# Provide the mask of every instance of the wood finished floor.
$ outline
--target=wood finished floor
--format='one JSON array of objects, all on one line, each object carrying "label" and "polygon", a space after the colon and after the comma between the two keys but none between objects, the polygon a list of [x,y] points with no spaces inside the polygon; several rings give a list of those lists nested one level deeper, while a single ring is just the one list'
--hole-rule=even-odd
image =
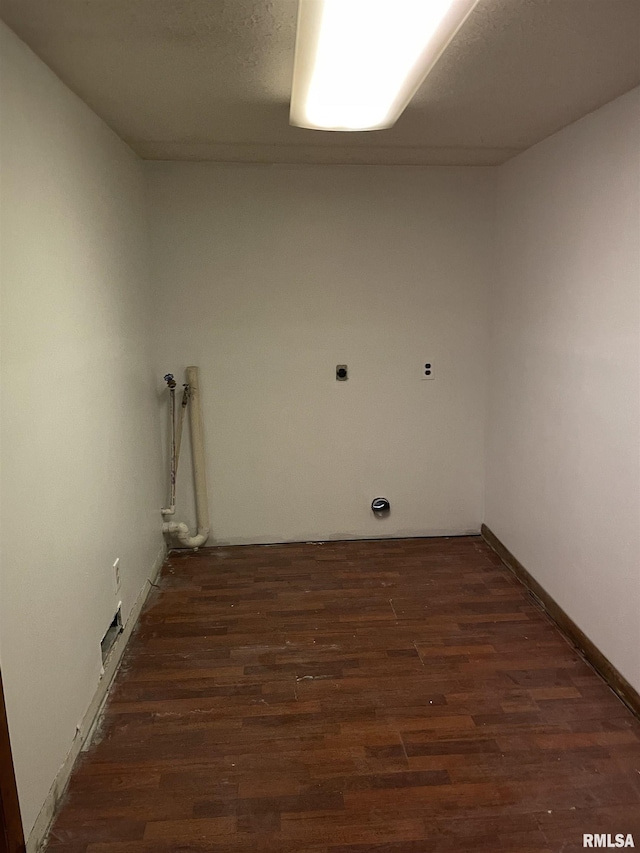
[{"label": "wood finished floor", "polygon": [[50,837],[47,853],[472,853],[568,853],[582,849],[582,833],[631,833],[640,848],[640,723],[575,652],[481,539],[468,537],[208,549],[169,557],[126,653],[97,739],[78,764]]}]

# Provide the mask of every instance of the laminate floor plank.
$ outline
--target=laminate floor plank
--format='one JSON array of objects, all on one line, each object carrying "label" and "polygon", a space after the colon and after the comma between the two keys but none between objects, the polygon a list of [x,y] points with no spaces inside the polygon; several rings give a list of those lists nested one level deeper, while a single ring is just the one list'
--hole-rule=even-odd
[{"label": "laminate floor plank", "polygon": [[92,745],[79,759],[48,839],[47,853],[455,853],[568,853],[582,848],[582,833],[634,833],[640,847],[640,723],[570,645],[480,537],[217,547],[171,554],[130,641]]}]

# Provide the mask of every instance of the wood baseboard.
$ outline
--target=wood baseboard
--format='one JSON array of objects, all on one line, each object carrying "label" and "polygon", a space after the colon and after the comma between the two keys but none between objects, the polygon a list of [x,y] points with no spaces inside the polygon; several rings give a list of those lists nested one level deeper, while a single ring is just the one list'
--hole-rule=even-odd
[{"label": "wood baseboard", "polygon": [[640,695],[566,613],[487,526],[482,524],[481,535],[502,561],[535,598],[561,631],[632,712],[640,719]]}]

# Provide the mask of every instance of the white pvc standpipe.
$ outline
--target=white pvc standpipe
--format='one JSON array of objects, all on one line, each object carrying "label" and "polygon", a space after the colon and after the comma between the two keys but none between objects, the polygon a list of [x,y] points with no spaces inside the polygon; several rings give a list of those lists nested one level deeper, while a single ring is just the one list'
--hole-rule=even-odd
[{"label": "white pvc standpipe", "polygon": [[199,367],[191,366],[186,369],[187,381],[189,388],[190,421],[197,520],[197,532],[196,536],[191,536],[188,526],[184,523],[168,522],[163,525],[163,531],[175,535],[180,543],[185,547],[192,548],[198,548],[206,542],[210,533],[210,527],[205,465],[202,415],[201,410],[199,384]]}]

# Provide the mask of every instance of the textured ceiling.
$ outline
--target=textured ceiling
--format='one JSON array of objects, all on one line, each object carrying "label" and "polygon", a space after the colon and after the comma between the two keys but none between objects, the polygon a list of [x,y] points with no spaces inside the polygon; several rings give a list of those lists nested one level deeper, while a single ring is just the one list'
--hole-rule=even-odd
[{"label": "textured ceiling", "polygon": [[344,134],[314,131],[288,126],[288,109],[295,34],[296,0],[0,0],[0,17],[141,156],[148,159],[274,162],[453,164],[497,164],[640,83],[640,0],[481,0],[394,128],[382,131]]}]

